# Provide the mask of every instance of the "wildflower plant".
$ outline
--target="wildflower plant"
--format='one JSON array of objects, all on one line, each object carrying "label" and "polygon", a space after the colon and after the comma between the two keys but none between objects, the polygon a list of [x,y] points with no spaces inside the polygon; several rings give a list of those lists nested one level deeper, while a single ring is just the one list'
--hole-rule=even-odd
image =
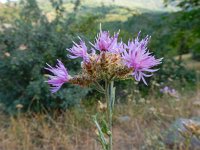
[{"label": "wildflower plant", "polygon": [[[58,91],[64,83],[69,83],[81,86],[86,87],[94,85],[95,89],[105,95],[106,103],[106,121],[104,121],[104,127],[101,127],[97,120],[97,115],[93,116],[93,120],[97,128],[98,132],[99,140],[101,142],[103,150],[112,150],[112,119],[115,100],[115,92],[114,81],[122,79],[135,78],[136,81],[143,81],[147,85],[145,78],[152,76],[154,72],[158,70],[153,68],[161,63],[162,59],[156,59],[149,51],[147,47],[150,37],[148,36],[141,40],[139,39],[140,31],[136,39],[129,40],[127,44],[121,41],[119,43],[118,38],[119,32],[111,36],[108,31],[102,31],[100,28],[100,32],[95,39],[94,43],[90,42],[91,45],[89,49],[81,38],[79,43],[72,42],[75,44],[70,48],[66,50],[69,52],[68,57],[71,59],[82,58],[81,67],[81,72],[74,76],[70,76],[68,72],[63,63],[59,59],[57,66],[53,67],[47,64],[48,66],[46,69],[52,73],[47,81],[48,84],[51,85],[51,92],[54,93]],[[106,134],[109,138],[109,140],[106,139]]]}]

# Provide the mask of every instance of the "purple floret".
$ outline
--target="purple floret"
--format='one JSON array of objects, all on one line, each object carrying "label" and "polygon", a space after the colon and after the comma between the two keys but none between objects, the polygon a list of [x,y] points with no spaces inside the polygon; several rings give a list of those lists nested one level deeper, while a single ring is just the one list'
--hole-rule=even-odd
[{"label": "purple floret", "polygon": [[[149,77],[153,75],[152,73],[158,70],[159,69],[153,69],[151,68],[161,63],[162,59],[157,59],[148,51],[147,46],[149,39],[149,38],[147,35],[145,39],[139,40],[139,38],[133,39],[133,40],[128,42],[128,45],[123,46],[126,48],[122,54],[122,57],[126,66],[130,68],[133,68],[134,70],[132,74],[135,78],[136,81],[140,81],[142,78],[142,80],[147,86],[147,83],[144,78],[145,77]],[[151,74],[145,74],[149,72]]]},{"label": "purple floret", "polygon": [[85,62],[88,62],[89,61],[89,57],[87,52],[87,48],[84,41],[83,42],[81,39],[80,44],[78,44],[74,42],[74,44],[72,48],[68,49],[67,50],[72,54],[67,56],[70,58],[73,59],[80,57],[83,58],[84,63]]},{"label": "purple floret", "polygon": [[49,71],[54,75],[49,75],[49,80],[47,81],[46,82],[53,87],[51,87],[51,92],[54,93],[58,91],[64,83],[69,81],[69,75],[65,67],[61,61],[60,60],[56,60],[58,61],[58,65],[57,63],[56,67],[53,67],[48,64],[47,63],[48,67],[49,68],[44,68]]},{"label": "purple floret", "polygon": [[109,32],[105,31],[100,31],[100,32],[97,37],[96,40],[95,44],[93,45],[95,49],[96,49],[102,52],[102,51],[105,52],[120,53],[122,50],[122,44],[117,42],[118,38],[118,34],[120,33],[115,34],[113,37],[111,37]]}]

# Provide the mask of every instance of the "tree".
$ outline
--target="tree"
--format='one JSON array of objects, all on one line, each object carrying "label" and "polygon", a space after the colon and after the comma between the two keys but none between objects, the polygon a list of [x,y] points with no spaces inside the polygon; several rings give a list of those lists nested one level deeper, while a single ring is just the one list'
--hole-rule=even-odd
[{"label": "tree", "polygon": [[196,9],[200,7],[200,1],[198,0],[180,0],[182,1],[178,0],[164,0],[165,5],[167,5],[171,4],[179,7],[185,10],[194,9]]}]

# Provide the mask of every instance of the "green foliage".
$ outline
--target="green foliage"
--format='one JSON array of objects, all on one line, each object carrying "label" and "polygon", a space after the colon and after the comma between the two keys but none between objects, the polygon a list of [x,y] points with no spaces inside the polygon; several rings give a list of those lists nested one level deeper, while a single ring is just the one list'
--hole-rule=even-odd
[{"label": "green foliage", "polygon": [[175,3],[178,6],[182,8],[182,10],[176,18],[174,23],[177,26],[173,27],[176,31],[175,34],[180,42],[181,43],[179,47],[179,54],[183,54],[182,53],[191,51],[195,60],[200,60],[199,40],[200,36],[200,30],[199,26],[200,22],[199,16],[200,18],[200,1],[198,0],[184,0],[180,1],[174,0],[165,0],[165,2],[167,5],[171,3]]},{"label": "green foliage", "polygon": [[[50,110],[51,109],[65,109],[79,103],[82,98],[88,93],[89,89],[84,89],[77,87],[66,85],[56,94],[51,94],[48,86],[44,81],[48,79],[43,75],[49,73],[44,68],[47,62],[51,65],[56,65],[56,59],[61,59],[68,66],[71,73],[79,71],[77,65],[80,61],[70,61],[66,56],[67,54],[65,50],[66,48],[71,46],[73,34],[73,31],[68,26],[68,20],[64,20],[62,15],[58,14],[55,20],[49,22],[47,17],[43,15],[35,0],[28,0],[21,3],[22,8],[20,14],[20,18],[15,20],[11,27],[3,30],[0,34],[0,48],[2,46],[0,66],[0,100],[5,106],[7,112],[15,112],[17,104],[22,104],[24,111],[30,110],[35,111],[40,111],[44,109]],[[56,8],[58,13],[60,13],[57,6]],[[76,22],[69,22],[72,24],[76,24]]]},{"label": "green foliage", "polygon": [[[199,42],[200,32],[199,24],[200,12],[198,8],[185,12],[164,13],[152,12],[147,12],[139,14],[134,13],[125,8],[123,12],[132,13],[125,22],[104,20],[108,14],[119,13],[117,9],[123,9],[113,6],[109,7],[105,5],[101,7],[88,7],[90,6],[81,7],[79,1],[77,0],[72,13],[66,12],[62,0],[51,0],[52,12],[55,13],[55,19],[49,19],[40,8],[35,0],[23,0],[18,8],[10,8],[0,12],[7,11],[6,15],[0,15],[2,25],[0,27],[0,101],[6,106],[5,110],[9,112],[15,112],[17,103],[23,104],[23,111],[30,110],[39,111],[44,108],[49,110],[52,109],[65,109],[79,103],[80,99],[89,99],[93,100],[87,105],[93,104],[101,95],[97,95],[95,91],[78,87],[71,86],[66,84],[57,94],[50,94],[48,85],[43,81],[47,80],[45,74],[49,73],[44,68],[47,62],[52,66],[56,64],[56,59],[62,60],[72,75],[79,71],[79,60],[70,60],[66,57],[67,53],[65,49],[72,46],[72,40],[77,41],[77,36],[81,36],[85,41],[89,41],[94,38],[99,29],[99,23],[102,22],[102,28],[111,32],[121,29],[120,35],[126,43],[130,38],[135,37],[141,29],[141,38],[148,34],[152,36],[149,49],[155,53],[157,57],[165,57],[164,62],[160,69],[150,83],[148,87],[142,85],[136,86],[135,80],[123,81],[115,84],[119,87],[116,92],[117,96],[116,100],[119,101],[123,96],[127,100],[129,94],[137,96],[133,91],[141,90],[145,96],[149,93],[149,87],[154,86],[153,82],[167,84],[169,79],[175,81],[179,81],[183,84],[188,82],[195,83],[195,72],[189,70],[180,62],[165,58],[171,58],[177,55],[192,52],[193,58],[199,60]],[[10,15],[10,10],[17,12]],[[8,23],[10,24],[5,28],[1,28]],[[91,10],[85,12],[83,9]]]},{"label": "green foliage", "polygon": [[190,70],[185,67],[185,64],[179,61],[172,59],[164,59],[162,64],[159,70],[154,78],[154,81],[155,79],[157,83],[161,83],[166,84],[170,82],[171,83],[175,82],[175,85],[178,80],[182,86],[183,86],[188,83],[193,83],[193,85],[196,81],[196,74],[194,70]]},{"label": "green foliage", "polygon": [[171,3],[174,3],[175,5],[180,7],[184,9],[188,9],[199,8],[200,4],[200,1],[198,0],[164,0],[165,4],[167,5]]},{"label": "green foliage", "polygon": [[192,53],[193,59],[200,61],[200,40],[196,40],[192,47]]},{"label": "green foliage", "polygon": [[[15,6],[3,5],[0,4],[0,23],[7,22],[13,22],[13,20],[19,17],[19,9],[16,7]],[[2,25],[1,23],[0,27]],[[13,13],[14,12],[16,13]]]}]

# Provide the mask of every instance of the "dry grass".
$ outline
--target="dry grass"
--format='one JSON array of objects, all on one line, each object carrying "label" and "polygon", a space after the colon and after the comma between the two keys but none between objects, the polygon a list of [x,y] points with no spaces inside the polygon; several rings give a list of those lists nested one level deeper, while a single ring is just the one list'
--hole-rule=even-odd
[{"label": "dry grass", "polygon": [[[95,107],[92,109],[88,108],[76,109],[70,110],[61,114],[55,113],[51,115],[45,114],[39,114],[31,115],[23,114],[15,118],[10,116],[0,115],[0,150],[100,150],[100,146],[96,140],[95,129],[91,120],[90,116],[96,113]],[[127,150],[150,149],[167,149],[167,148],[162,141],[164,137],[163,131],[165,131],[169,126],[169,124],[178,118],[182,117],[189,118],[193,116],[200,116],[198,106],[194,106],[193,102],[199,100],[199,92],[193,92],[193,93],[182,95],[178,102],[174,98],[166,96],[161,99],[150,98],[144,102],[137,105],[131,101],[127,104],[121,105],[116,105],[114,120],[114,150]],[[125,115],[130,117],[130,121],[121,122],[118,118]]]},{"label": "dry grass", "polygon": [[[192,54],[185,54],[181,56],[183,57],[182,58],[184,62],[185,63],[187,68],[197,70],[195,71],[200,71],[200,62],[192,59]],[[175,59],[178,60],[179,58],[179,56],[176,56]]]}]

